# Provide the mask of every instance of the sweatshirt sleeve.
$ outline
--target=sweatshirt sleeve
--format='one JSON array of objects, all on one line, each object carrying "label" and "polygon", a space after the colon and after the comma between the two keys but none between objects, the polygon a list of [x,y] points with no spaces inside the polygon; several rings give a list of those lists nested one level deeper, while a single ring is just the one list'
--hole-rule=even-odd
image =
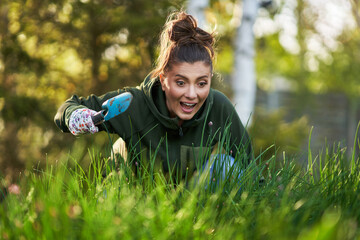
[{"label": "sweatshirt sleeve", "polygon": [[[113,91],[105,94],[101,96],[91,95],[87,97],[81,97],[74,95],[63,103],[59,108],[55,116],[54,121],[58,128],[63,132],[69,132],[68,125],[70,116],[74,110],[82,108],[87,108],[96,111],[102,110],[102,103],[111,98],[125,91],[122,90],[116,90],[118,91]],[[109,132],[113,132],[111,125],[105,122],[107,128]],[[100,124],[99,130],[104,130]]]}]

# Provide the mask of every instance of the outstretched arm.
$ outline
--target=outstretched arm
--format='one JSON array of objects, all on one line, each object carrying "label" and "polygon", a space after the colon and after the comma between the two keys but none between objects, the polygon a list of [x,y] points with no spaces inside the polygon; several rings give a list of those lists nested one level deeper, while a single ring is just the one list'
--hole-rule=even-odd
[{"label": "outstretched arm", "polygon": [[[91,94],[88,98],[80,97],[74,95],[60,106],[54,119],[56,125],[64,132],[71,132],[75,135],[82,133],[90,132],[93,133],[99,131],[104,130],[102,126],[97,129],[93,124],[91,120],[91,116],[98,111],[102,110],[101,106],[103,102],[110,98],[114,97],[122,92],[121,90],[110,92],[99,97]],[[113,132],[111,125],[107,124],[106,126],[109,131]]]}]

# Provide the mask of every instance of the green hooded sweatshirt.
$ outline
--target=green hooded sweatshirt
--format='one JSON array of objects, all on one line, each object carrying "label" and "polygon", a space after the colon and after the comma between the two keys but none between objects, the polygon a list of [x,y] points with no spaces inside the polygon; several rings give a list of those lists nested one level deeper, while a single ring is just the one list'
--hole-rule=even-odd
[{"label": "green hooded sweatshirt", "polygon": [[[127,88],[107,93],[99,97],[94,95],[85,98],[74,95],[59,108],[55,118],[56,125],[64,132],[69,132],[68,125],[70,115],[74,110],[85,107],[99,112],[104,101],[126,91],[133,93],[133,99],[128,109],[122,114],[104,123],[109,132],[118,134],[125,141],[130,161],[139,161],[143,164],[148,164],[149,159],[154,158],[158,167],[167,174],[170,169],[181,175],[190,174],[208,159],[212,151],[219,149],[218,153],[225,150],[227,154],[240,158],[247,165],[253,158],[252,148],[249,137],[238,116],[232,104],[226,96],[217,90],[211,89],[209,95],[201,108],[191,120],[186,120],[179,126],[179,117],[171,118],[166,105],[165,96],[158,78],[151,78],[149,74],[140,86],[132,88]],[[100,125],[98,130],[105,130],[104,126]]]}]

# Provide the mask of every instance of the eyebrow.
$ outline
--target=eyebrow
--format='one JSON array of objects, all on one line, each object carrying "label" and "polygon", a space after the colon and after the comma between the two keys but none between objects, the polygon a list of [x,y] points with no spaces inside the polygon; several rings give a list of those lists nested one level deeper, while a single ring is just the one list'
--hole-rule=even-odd
[{"label": "eyebrow", "polygon": [[[188,78],[187,77],[180,74],[177,74],[174,76],[184,78],[188,80]],[[199,77],[196,79],[207,78],[208,76],[208,75],[204,75]]]}]

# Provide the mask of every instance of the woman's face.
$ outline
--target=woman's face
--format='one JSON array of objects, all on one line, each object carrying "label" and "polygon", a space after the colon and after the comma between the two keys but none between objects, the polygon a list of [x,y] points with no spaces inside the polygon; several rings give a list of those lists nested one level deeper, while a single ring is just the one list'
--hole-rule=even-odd
[{"label": "woman's face", "polygon": [[174,117],[178,116],[181,120],[190,120],[199,110],[205,101],[209,94],[212,74],[210,68],[210,66],[201,61],[193,63],[186,63],[186,62],[175,64],[164,75],[160,74],[160,78],[162,89],[165,93],[167,107],[170,113],[170,117]]}]

